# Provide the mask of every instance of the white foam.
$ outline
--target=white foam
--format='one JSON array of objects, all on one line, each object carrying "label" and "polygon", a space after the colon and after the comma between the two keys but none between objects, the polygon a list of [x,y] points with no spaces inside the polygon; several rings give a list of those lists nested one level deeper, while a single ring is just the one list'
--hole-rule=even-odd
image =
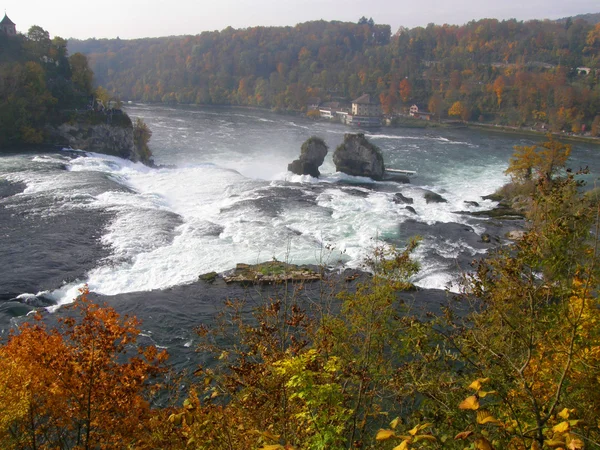
[{"label": "white foam", "polygon": [[[428,163],[438,173],[430,174],[428,186],[401,185],[397,186],[335,172],[330,153],[321,167],[321,178],[294,175],[286,171],[287,165],[298,153],[275,142],[268,144],[268,148],[239,150],[246,143],[239,141],[235,150],[219,142],[237,139],[235,119],[222,120],[215,130],[200,130],[181,138],[194,127],[180,124],[186,120],[158,118],[151,123],[157,134],[166,133],[165,141],[177,148],[177,158],[187,162],[179,167],[154,169],[114,157],[89,153],[73,159],[36,157],[35,164],[65,163],[69,171],[16,172],[9,176],[28,185],[23,195],[51,195],[57,199],[57,207],[110,211],[115,215],[102,233],[101,242],[110,249],[110,256],[89,272],[85,280],[71,283],[47,295],[61,303],[72,301],[85,281],[92,291],[105,294],[161,289],[195,281],[200,273],[230,269],[240,262],[254,263],[275,258],[296,263],[325,263],[335,265],[339,261],[356,268],[369,253],[376,237],[398,239],[399,225],[410,217],[429,224],[455,222],[469,224],[479,233],[483,230],[473,218],[458,212],[464,210],[475,211],[492,207],[494,202],[479,200],[479,195],[493,191],[505,181],[502,163],[478,160],[477,165]],[[423,269],[416,279],[418,286],[443,288],[456,278],[456,269],[443,262],[432,261],[422,252]],[[462,242],[435,243],[438,259],[451,259],[464,252],[475,254],[479,251]],[[438,136],[405,136],[372,134],[373,139],[436,141],[439,148],[453,144],[470,145]],[[267,190],[282,187],[301,190],[310,201],[302,203],[270,198]],[[86,174],[105,175],[124,187],[99,193],[89,187]],[[237,114],[256,123],[274,122],[301,130],[314,128],[311,124],[264,119],[251,114]],[[212,147],[199,150],[179,147],[181,141],[208,138]],[[394,202],[395,191],[412,198],[416,216]],[[449,202],[427,204],[424,198],[424,188],[441,194]],[[427,157],[427,151],[413,148],[401,150],[387,149],[400,163],[405,152],[421,151]],[[332,135],[344,131],[317,124]],[[190,114],[218,116],[222,113],[191,111]],[[277,202],[277,211],[268,211],[270,200]],[[465,204],[466,200],[480,202],[480,207]],[[333,251],[324,251],[326,244],[336,246]],[[259,198],[267,204],[263,212]],[[430,250],[434,243],[422,243]]]}]

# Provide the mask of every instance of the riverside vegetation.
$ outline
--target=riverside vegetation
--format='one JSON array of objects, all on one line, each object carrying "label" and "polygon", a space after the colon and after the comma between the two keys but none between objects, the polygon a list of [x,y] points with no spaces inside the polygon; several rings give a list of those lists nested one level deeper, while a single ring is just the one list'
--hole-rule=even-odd
[{"label": "riverside vegetation", "polygon": [[411,240],[403,250],[378,245],[365,263],[370,275],[340,288],[319,280],[318,296],[308,296],[302,282],[264,299],[263,304],[253,309],[239,299],[228,300],[213,324],[199,324],[199,365],[186,392],[171,388],[180,382],[167,372],[166,355],[155,348],[136,345],[140,325],[132,318],[121,318],[113,309],[90,304],[85,291],[72,307],[63,309],[61,326],[49,330],[40,316],[13,333],[0,347],[0,447],[8,449],[126,448],[145,449],[343,449],[360,448],[403,449],[591,449],[600,446],[600,328],[598,246],[599,207],[597,191],[584,192],[576,174],[565,169],[570,147],[553,140],[538,146],[517,148],[508,170],[513,187],[502,192],[527,207],[527,228],[521,239],[474,262],[472,270],[463,276],[461,294],[451,295],[437,312],[410,307],[410,278],[419,268],[411,256],[419,241]]},{"label": "riverside vegetation", "polygon": [[[529,21],[482,19],[462,25],[430,25],[411,29],[402,27],[393,35],[390,26],[362,18],[357,23],[317,21],[302,23],[292,27],[255,27],[202,32],[198,35],[127,40],[107,39],[69,40],[69,49],[87,55],[100,85],[122,98],[146,102],[266,107],[281,111],[306,111],[308,104],[331,101],[347,102],[367,93],[380,102],[384,114],[405,111],[413,104],[434,114],[434,120],[444,118],[512,126],[531,126],[541,129],[582,133],[583,127],[594,136],[600,136],[600,85],[598,81],[600,66],[600,24],[573,17],[563,22],[533,20]],[[318,117],[318,110],[308,111]]]}]

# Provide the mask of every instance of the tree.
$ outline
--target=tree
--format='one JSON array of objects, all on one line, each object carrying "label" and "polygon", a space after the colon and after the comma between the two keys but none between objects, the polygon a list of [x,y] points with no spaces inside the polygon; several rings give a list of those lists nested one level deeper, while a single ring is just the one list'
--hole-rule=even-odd
[{"label": "tree", "polygon": [[28,31],[27,36],[26,47],[30,53],[32,58],[37,61],[42,61],[44,57],[49,57],[50,55],[51,41],[48,32],[41,27],[34,24]]},{"label": "tree", "polygon": [[[594,328],[600,318],[597,296],[593,291],[598,284],[598,267],[597,238],[590,233],[598,224],[598,205],[578,193],[576,180],[570,175],[553,183],[552,188],[542,184],[536,193],[528,216],[531,226],[526,236],[510,250],[501,251],[478,264],[476,273],[466,276],[465,296],[482,302],[468,318],[471,322],[455,343],[461,341],[460,349],[473,366],[476,375],[489,377],[500,403],[493,409],[494,417],[515,425],[513,438],[529,448],[535,440],[540,448],[553,436],[546,429],[555,424],[554,439],[558,438],[558,413],[566,407],[575,407],[579,416],[598,415],[597,399],[585,393],[587,367],[597,367],[600,362],[600,337]],[[576,421],[569,426],[578,426]]]},{"label": "tree", "polygon": [[93,90],[93,72],[89,67],[87,58],[82,53],[74,53],[69,59],[72,74],[71,78],[74,84],[83,94],[88,95],[92,94]]},{"label": "tree", "polygon": [[399,86],[399,94],[403,102],[405,103],[409,101],[411,96],[412,91],[412,87],[408,79],[405,78],[400,81]]},{"label": "tree", "polygon": [[497,103],[499,107],[501,106],[506,85],[506,82],[504,77],[502,76],[498,76],[494,82],[493,87],[494,92],[496,95],[497,99]]},{"label": "tree", "polygon": [[[600,364],[600,311],[597,292],[600,281],[598,239],[600,207],[596,197],[580,193],[580,184],[572,173],[553,178],[553,183],[539,182],[531,194],[527,230],[522,238],[509,247],[496,250],[480,261],[474,261],[474,271],[464,275],[461,292],[437,318],[416,321],[413,330],[405,335],[416,344],[415,350],[398,379],[399,396],[421,399],[413,415],[434,421],[436,434],[448,436],[456,435],[455,440],[475,439],[474,448],[489,449],[595,448],[600,434],[596,425],[600,412],[597,382],[592,380]],[[460,441],[454,447],[448,438],[443,448],[466,448]],[[463,306],[457,314],[456,301]]]},{"label": "tree", "polygon": [[509,166],[505,172],[506,174],[511,176],[516,183],[522,183],[530,181],[534,175],[538,178],[550,183],[556,175],[565,169],[566,163],[571,152],[571,146],[560,142],[554,139],[553,135],[549,134],[547,136],[548,140],[539,145],[529,146],[515,146],[515,152],[509,162]]},{"label": "tree", "polygon": [[429,100],[428,105],[428,110],[436,116],[437,116],[438,120],[441,120],[441,116],[443,104],[443,102],[440,96],[437,95],[433,95]]},{"label": "tree", "polygon": [[151,161],[152,153],[149,148],[148,144],[152,136],[152,132],[145,122],[141,118],[137,117],[133,125],[133,130],[134,144],[140,156],[141,162],[147,163]]},{"label": "tree", "polygon": [[[1,423],[0,440],[2,448],[40,449],[45,448],[126,448],[141,438],[145,423],[150,416],[149,397],[159,386],[150,384],[150,379],[164,372],[165,351],[160,352],[153,346],[142,348],[135,345],[139,331],[137,319],[121,318],[112,308],[100,308],[87,300],[86,289],[74,307],[75,316],[63,317],[60,329],[47,329],[38,315],[35,322],[22,325],[18,333],[11,334],[7,343],[0,348],[0,392],[10,387],[12,394],[0,397],[0,410],[8,412]],[[7,378],[12,374],[19,374],[19,378]]]},{"label": "tree", "polygon": [[594,119],[592,124],[591,131],[591,135],[596,137],[600,136],[600,115],[596,115]]},{"label": "tree", "polygon": [[465,115],[466,111],[466,109],[462,103],[463,102],[457,101],[450,107],[448,111],[448,115],[450,116],[461,117],[461,118]]}]

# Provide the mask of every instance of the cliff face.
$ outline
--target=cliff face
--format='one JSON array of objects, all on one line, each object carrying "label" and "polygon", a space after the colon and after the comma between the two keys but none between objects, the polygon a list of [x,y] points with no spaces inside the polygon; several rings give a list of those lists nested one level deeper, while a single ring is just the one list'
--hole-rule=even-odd
[{"label": "cliff face", "polygon": [[352,175],[369,177],[375,180],[382,180],[385,170],[383,158],[379,149],[365,138],[363,134],[345,134],[344,141],[336,150],[333,156],[333,160],[337,171],[346,173]]},{"label": "cliff face", "polygon": [[128,116],[123,115],[113,117],[111,123],[104,119],[99,123],[98,119],[93,121],[85,117],[47,129],[52,144],[68,146],[72,148],[115,156],[137,162],[149,163],[139,152],[134,142],[133,126]]},{"label": "cliff face", "polygon": [[303,143],[299,159],[295,160],[288,165],[288,170],[299,175],[309,175],[315,177],[319,177],[320,173],[318,169],[321,166],[328,151],[328,148],[325,142],[320,138],[313,136]]}]

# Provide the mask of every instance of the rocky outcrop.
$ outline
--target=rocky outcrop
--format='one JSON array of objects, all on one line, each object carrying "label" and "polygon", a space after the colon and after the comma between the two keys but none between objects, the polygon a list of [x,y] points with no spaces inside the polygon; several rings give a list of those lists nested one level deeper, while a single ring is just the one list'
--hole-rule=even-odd
[{"label": "rocky outcrop", "polygon": [[76,149],[116,156],[136,162],[151,163],[151,161],[140,153],[134,142],[133,126],[130,118],[125,114],[110,116],[103,114],[101,116],[93,117],[83,116],[75,120],[53,127],[47,128],[51,143]]},{"label": "rocky outcrop", "polygon": [[432,203],[445,203],[448,201],[440,195],[436,193],[430,191],[426,191],[428,192],[425,192],[424,197],[426,201],[427,204]]},{"label": "rocky outcrop", "polygon": [[277,261],[270,261],[254,265],[244,264],[237,264],[235,269],[228,273],[224,274],[223,278],[226,283],[259,284],[272,284],[290,281],[295,282],[304,282],[317,281],[322,279],[322,274],[307,266],[300,266]]},{"label": "rocky outcrop", "polygon": [[409,176],[401,174],[392,173],[385,171],[383,178],[384,181],[390,181],[398,183],[409,184],[410,180]]},{"label": "rocky outcrop", "polygon": [[412,199],[414,198],[406,197],[400,193],[395,193],[393,199],[394,203],[399,204],[413,204],[414,200]]},{"label": "rocky outcrop", "polygon": [[309,175],[315,177],[319,177],[320,173],[318,169],[322,164],[328,152],[328,148],[323,139],[313,136],[303,143],[299,159],[295,160],[287,166],[289,171],[298,175]]},{"label": "rocky outcrop", "polygon": [[369,177],[375,180],[382,180],[385,172],[383,157],[378,147],[372,144],[365,138],[364,134],[345,134],[343,143],[337,147],[333,156],[333,160],[337,171],[356,176],[362,176]]}]

